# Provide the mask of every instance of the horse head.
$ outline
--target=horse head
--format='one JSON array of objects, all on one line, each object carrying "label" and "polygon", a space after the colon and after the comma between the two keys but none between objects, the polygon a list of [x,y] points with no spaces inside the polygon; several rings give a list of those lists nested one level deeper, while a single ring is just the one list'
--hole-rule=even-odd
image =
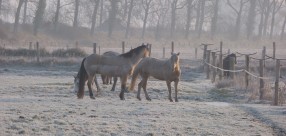
[{"label": "horse head", "polygon": [[171,59],[170,57],[171,64],[171,68],[173,72],[177,70],[178,70],[179,66],[179,58],[180,52],[178,53],[171,53]]}]

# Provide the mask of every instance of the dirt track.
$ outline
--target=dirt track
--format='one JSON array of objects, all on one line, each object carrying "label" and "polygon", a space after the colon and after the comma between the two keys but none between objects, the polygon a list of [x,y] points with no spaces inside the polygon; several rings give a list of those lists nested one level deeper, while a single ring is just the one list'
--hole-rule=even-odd
[{"label": "dirt track", "polygon": [[167,98],[167,88],[164,81],[152,80],[148,81],[147,89],[152,101],[150,102],[144,99],[144,94],[141,93],[142,101],[137,100],[134,92],[126,93],[126,101],[119,100],[119,86],[118,84],[115,92],[109,92],[111,86],[103,86],[101,94],[94,100],[89,99],[87,93],[83,100],[78,100],[72,90],[73,75],[78,67],[49,67],[51,68],[17,67],[9,68],[5,67],[1,67],[0,72],[0,101],[1,105],[0,110],[0,136],[24,134],[25,135],[128,135],[260,135],[264,136],[275,135],[285,135],[286,111],[285,107],[276,107],[265,105],[243,104],[238,104],[223,102],[219,102],[213,99],[213,94],[209,92],[213,85],[210,81],[205,79],[204,74],[199,72],[191,65],[189,61],[182,61],[182,65],[183,73],[182,80],[179,84],[179,103],[169,102]]}]

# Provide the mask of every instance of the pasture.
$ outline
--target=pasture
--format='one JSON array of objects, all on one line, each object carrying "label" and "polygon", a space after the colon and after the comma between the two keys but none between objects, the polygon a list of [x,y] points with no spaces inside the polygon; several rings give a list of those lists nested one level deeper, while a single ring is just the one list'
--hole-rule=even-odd
[{"label": "pasture", "polygon": [[[136,95],[136,91],[125,93],[125,101],[119,99],[120,87],[120,83],[118,83],[114,92],[111,91],[111,85],[103,85],[101,80],[97,79],[102,89],[95,100],[89,99],[87,88],[85,88],[85,97],[79,100],[73,90],[73,77],[79,69],[81,58],[71,59],[77,63],[61,65],[36,65],[8,64],[0,66],[0,101],[1,105],[0,110],[0,135],[110,135],[114,136],[127,135],[235,135],[259,135],[263,136],[276,135],[285,135],[286,131],[285,114],[285,106],[271,106],[269,103],[265,104],[258,104],[254,102],[247,102],[252,92],[239,91],[235,90],[216,90],[214,85],[205,75],[201,69],[201,61],[185,53],[187,51],[183,49],[174,50],[182,53],[182,58],[180,62],[182,73],[181,79],[178,86],[178,98],[179,102],[170,102],[168,98],[168,90],[165,81],[161,81],[151,78],[148,80],[147,91],[152,101],[148,101],[143,96],[141,101],[137,100]],[[151,54],[159,58],[163,55],[156,53],[155,48]],[[174,96],[174,87],[172,82],[172,96]],[[126,82],[130,85],[130,79]],[[162,52],[161,48],[156,51]]]}]

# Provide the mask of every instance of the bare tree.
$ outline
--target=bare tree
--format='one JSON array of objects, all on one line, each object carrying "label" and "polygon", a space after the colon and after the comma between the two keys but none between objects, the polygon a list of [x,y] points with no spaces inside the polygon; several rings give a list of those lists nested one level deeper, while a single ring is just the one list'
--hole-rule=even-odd
[{"label": "bare tree", "polygon": [[201,37],[202,29],[204,21],[205,15],[205,1],[207,0],[201,0],[200,3],[201,1],[200,7],[201,11],[200,9],[200,19],[199,17],[200,23],[199,21],[198,35],[199,39]]},{"label": "bare tree", "polygon": [[90,35],[93,35],[95,30],[96,18],[97,12],[99,5],[100,0],[99,2],[99,0],[95,0],[95,2],[92,16],[92,21]]},{"label": "bare tree", "polygon": [[246,27],[247,39],[248,39],[252,36],[254,28],[255,21],[256,15],[256,10],[255,12],[256,6],[256,0],[250,0],[250,5],[248,13],[248,19],[247,17]]},{"label": "bare tree", "polygon": [[108,35],[109,39],[111,37],[113,32],[114,22],[116,18],[116,12],[118,11],[117,7],[118,9],[118,0],[110,0],[111,6],[111,8],[109,12],[109,18],[108,22],[109,24],[108,31]]},{"label": "bare tree", "polygon": [[24,0],[24,9],[23,18],[23,22],[21,23],[26,24],[27,12],[28,0]]},{"label": "bare tree", "polygon": [[75,0],[74,7],[75,5],[74,15],[73,26],[74,28],[78,27],[78,20],[79,6],[79,0]]},{"label": "bare tree", "polygon": [[144,11],[143,27],[142,31],[141,38],[144,38],[145,37],[145,33],[147,21],[149,13],[150,7],[152,0],[142,0],[142,4]]},{"label": "bare tree", "polygon": [[[130,27],[131,15],[134,5],[133,2],[134,4],[134,0],[130,0],[129,9],[128,9],[127,24],[125,34],[125,38],[127,38],[129,34]],[[126,2],[127,4],[127,1]]]},{"label": "bare tree", "polygon": [[46,5],[46,0],[39,0],[37,8],[34,19],[34,35],[37,35],[40,24],[41,25],[43,18],[43,16],[45,11]]},{"label": "bare tree", "polygon": [[19,22],[19,20],[21,8],[23,4],[24,0],[19,0],[19,1],[16,13],[15,18],[14,24],[14,28],[13,32],[16,33],[17,31],[18,26]]},{"label": "bare tree", "polygon": [[100,0],[100,20],[99,21],[100,25],[102,25],[103,19],[103,12],[104,4],[104,0]]},{"label": "bare tree", "polygon": [[189,36],[190,26],[191,22],[191,18],[193,5],[193,0],[187,0],[187,14],[186,27],[185,38],[187,39]]},{"label": "bare tree", "polygon": [[283,1],[273,0],[272,0],[273,4],[271,5],[273,5],[272,10],[272,15],[271,24],[270,35],[270,39],[272,39],[274,27],[275,17],[276,13],[280,10],[284,1],[284,0]]},{"label": "bare tree", "polygon": [[240,0],[239,8],[237,10],[230,1],[231,0],[227,0],[227,4],[234,10],[237,15],[235,26],[234,30],[234,34],[233,38],[237,39],[238,37],[239,39],[240,34],[241,22],[241,18],[244,5],[249,1],[247,0]]},{"label": "bare tree", "polygon": [[217,24],[218,16],[219,4],[219,0],[217,0],[215,1],[214,10],[214,14],[212,18],[211,25],[211,37],[213,38],[215,36],[216,32]]},{"label": "bare tree", "polygon": [[56,10],[55,14],[54,25],[54,29],[56,30],[58,22],[59,22],[60,9],[61,5],[61,0],[57,0]]},{"label": "bare tree", "polygon": [[201,14],[200,16],[201,12],[201,1],[198,0],[196,3],[196,18],[195,27],[195,31],[198,32],[200,20]]},{"label": "bare tree", "polygon": [[264,15],[263,31],[263,36],[267,36],[266,35],[268,24],[268,22],[271,10],[273,4],[274,3],[270,2],[270,0],[265,0],[264,3],[265,1],[265,6],[263,11]]},{"label": "bare tree", "polygon": [[286,20],[286,16],[285,14],[284,21],[282,27],[281,33],[280,37],[281,35],[280,39],[282,40],[284,37],[285,32]]},{"label": "bare tree", "polygon": [[0,0],[0,17],[2,13],[2,0]]}]

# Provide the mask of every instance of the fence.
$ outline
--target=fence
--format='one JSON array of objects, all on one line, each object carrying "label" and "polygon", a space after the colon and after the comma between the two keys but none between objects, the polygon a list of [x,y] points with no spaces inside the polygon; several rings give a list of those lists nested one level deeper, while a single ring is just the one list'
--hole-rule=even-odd
[{"label": "fence", "polygon": [[[245,74],[245,81],[246,89],[249,85],[249,76],[255,77],[255,78],[259,79],[259,85],[260,83],[259,89],[260,97],[259,95],[260,100],[264,94],[264,84],[266,79],[270,82],[274,82],[275,86],[273,105],[278,105],[279,99],[279,83],[281,76],[280,72],[281,68],[281,66],[280,62],[286,59],[282,59],[276,58],[276,45],[274,41],[273,44],[273,53],[272,57],[268,56],[266,53],[266,47],[264,46],[262,50],[261,59],[256,58],[252,57],[251,56],[258,53],[246,54],[245,54],[237,52],[235,53],[241,55],[238,57],[245,56],[245,68],[243,69],[235,70],[234,62],[235,60],[234,59],[230,59],[230,64],[231,64],[229,69],[223,69],[222,65],[223,63],[222,56],[226,56],[226,55],[230,54],[229,50],[227,54],[222,54],[222,47],[223,43],[221,41],[220,45],[219,56],[219,62],[217,66],[216,63],[216,54],[217,50],[208,50],[209,45],[205,44],[200,45],[205,47],[201,50],[203,50],[203,57],[204,67],[206,74],[207,79],[211,79],[210,78],[211,69],[213,74],[211,81],[215,83],[217,70],[219,70],[220,71],[219,76],[219,80],[222,80],[222,73],[225,72],[229,72],[231,73],[230,78],[234,78],[235,74],[233,73],[239,73],[244,72]],[[275,77],[264,77],[265,61],[267,60],[270,59],[275,60],[276,65],[275,70]],[[250,66],[249,68],[250,61],[251,59],[260,61],[259,62],[259,75],[250,72]],[[212,62],[210,62],[211,58],[212,55]]]}]

